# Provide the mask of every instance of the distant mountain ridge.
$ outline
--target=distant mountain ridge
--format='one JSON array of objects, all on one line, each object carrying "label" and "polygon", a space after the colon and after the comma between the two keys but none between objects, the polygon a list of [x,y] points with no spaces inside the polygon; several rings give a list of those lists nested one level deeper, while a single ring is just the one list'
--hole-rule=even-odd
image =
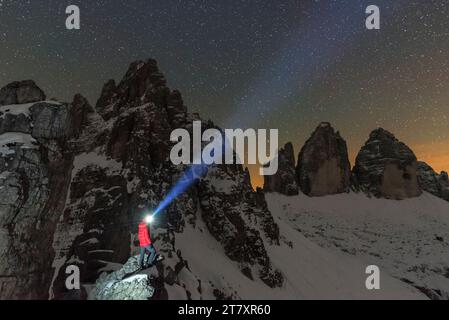
[{"label": "distant mountain ridge", "polygon": [[[357,192],[363,192],[370,196],[381,198],[401,200],[420,196],[422,191],[426,191],[449,202],[449,184],[447,172],[436,173],[427,163],[418,160],[410,148],[385,129],[379,128],[372,131],[368,139],[357,155],[354,166],[351,172],[346,143],[339,133],[335,131],[329,123],[323,121],[315,130],[302,148],[298,156],[298,161],[296,167],[292,162],[284,161],[279,161],[279,170],[276,175],[264,177],[264,190],[268,192],[277,192],[287,195],[293,195],[298,193],[285,190],[286,185],[298,186],[302,193],[311,196],[321,196],[344,193],[353,190]],[[288,147],[289,153],[293,154],[293,146],[289,141],[284,148]],[[285,151],[280,149],[280,159]]]}]

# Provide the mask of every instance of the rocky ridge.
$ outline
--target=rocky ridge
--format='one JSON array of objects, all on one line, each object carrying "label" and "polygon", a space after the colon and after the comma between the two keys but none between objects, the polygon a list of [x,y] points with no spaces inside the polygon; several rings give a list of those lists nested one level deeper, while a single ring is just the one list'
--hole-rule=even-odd
[{"label": "rocky ridge", "polygon": [[297,195],[299,191],[295,170],[295,162],[293,146],[290,142],[278,151],[278,169],[277,173],[271,176],[270,175],[264,176],[264,186],[263,190],[266,192],[278,192],[287,195]]},{"label": "rocky ridge", "polygon": [[[179,92],[168,88],[164,77],[158,69],[156,60],[133,62],[122,80],[117,84],[112,80],[107,82],[94,108],[81,96],[77,94],[71,104],[43,100],[45,95],[29,82],[20,82],[9,85],[2,89],[2,102],[9,104],[1,107],[0,124],[3,145],[0,159],[2,198],[1,232],[0,291],[0,298],[15,298],[62,299],[85,296],[85,292],[73,293],[65,288],[66,266],[73,265],[80,267],[81,283],[94,283],[102,272],[112,271],[111,266],[125,263],[129,257],[137,253],[135,231],[144,211],[155,207],[182,175],[186,167],[172,165],[168,158],[172,144],[169,139],[172,129],[182,127],[191,130],[192,121],[200,119],[198,115],[188,113]],[[176,244],[176,238],[188,224],[195,225],[199,218],[205,223],[208,232],[222,247],[226,255],[247,278],[261,281],[272,288],[283,284],[282,274],[272,266],[266,247],[279,244],[279,230],[266,206],[263,193],[252,191],[248,172],[240,165],[210,166],[205,176],[197,180],[189,190],[173,201],[160,217],[154,239],[160,252],[167,258],[160,270],[153,298],[167,298],[166,286],[181,285],[178,274],[188,266]],[[200,296],[205,286],[214,285],[215,296],[233,296],[233,292],[219,284],[205,283],[196,287]],[[205,126],[215,126],[210,122],[203,122]],[[192,274],[201,282],[201,276]]]}]

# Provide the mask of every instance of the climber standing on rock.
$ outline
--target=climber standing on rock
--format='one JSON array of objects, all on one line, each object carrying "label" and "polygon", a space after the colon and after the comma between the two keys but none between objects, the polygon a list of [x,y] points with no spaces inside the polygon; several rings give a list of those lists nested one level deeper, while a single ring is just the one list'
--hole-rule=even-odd
[{"label": "climber standing on rock", "polygon": [[[141,269],[152,267],[156,257],[156,250],[153,245],[150,236],[150,225],[152,221],[152,216],[150,215],[143,219],[140,223],[138,227],[138,237],[140,244],[140,265]],[[149,255],[146,262],[145,266],[144,262],[146,252]]]}]

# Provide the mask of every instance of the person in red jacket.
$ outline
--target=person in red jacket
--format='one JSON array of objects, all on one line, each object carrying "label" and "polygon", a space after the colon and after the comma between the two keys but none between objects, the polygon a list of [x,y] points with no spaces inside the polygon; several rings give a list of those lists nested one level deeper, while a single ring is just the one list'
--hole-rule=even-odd
[{"label": "person in red jacket", "polygon": [[[149,226],[151,219],[145,218],[140,222],[138,229],[138,237],[140,244],[140,266],[142,269],[147,268],[152,266],[156,257],[156,251],[153,245],[151,240]],[[146,265],[144,265],[144,259],[147,252],[149,255],[146,262]]]}]

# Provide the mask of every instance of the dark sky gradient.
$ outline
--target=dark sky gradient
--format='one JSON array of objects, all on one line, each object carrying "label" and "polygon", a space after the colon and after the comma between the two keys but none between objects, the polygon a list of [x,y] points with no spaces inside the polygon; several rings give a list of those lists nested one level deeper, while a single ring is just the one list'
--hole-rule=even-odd
[{"label": "dark sky gradient", "polygon": [[[352,160],[372,129],[382,125],[412,147],[419,158],[427,161],[438,170],[449,169],[449,2],[445,0],[416,1],[396,0],[234,1],[146,1],[142,0],[114,1],[60,1],[16,1],[0,0],[0,87],[14,80],[33,79],[52,97],[68,101],[78,91],[95,103],[104,82],[111,78],[120,79],[131,61],[151,57],[157,59],[170,87],[179,89],[190,109],[226,128],[247,127],[280,129],[280,143],[292,141],[297,152],[320,121],[329,121],[339,130],[348,143]],[[365,7],[372,3],[381,7],[381,31],[365,30]],[[65,30],[65,7],[70,4],[78,4],[81,10],[81,31]]]}]

